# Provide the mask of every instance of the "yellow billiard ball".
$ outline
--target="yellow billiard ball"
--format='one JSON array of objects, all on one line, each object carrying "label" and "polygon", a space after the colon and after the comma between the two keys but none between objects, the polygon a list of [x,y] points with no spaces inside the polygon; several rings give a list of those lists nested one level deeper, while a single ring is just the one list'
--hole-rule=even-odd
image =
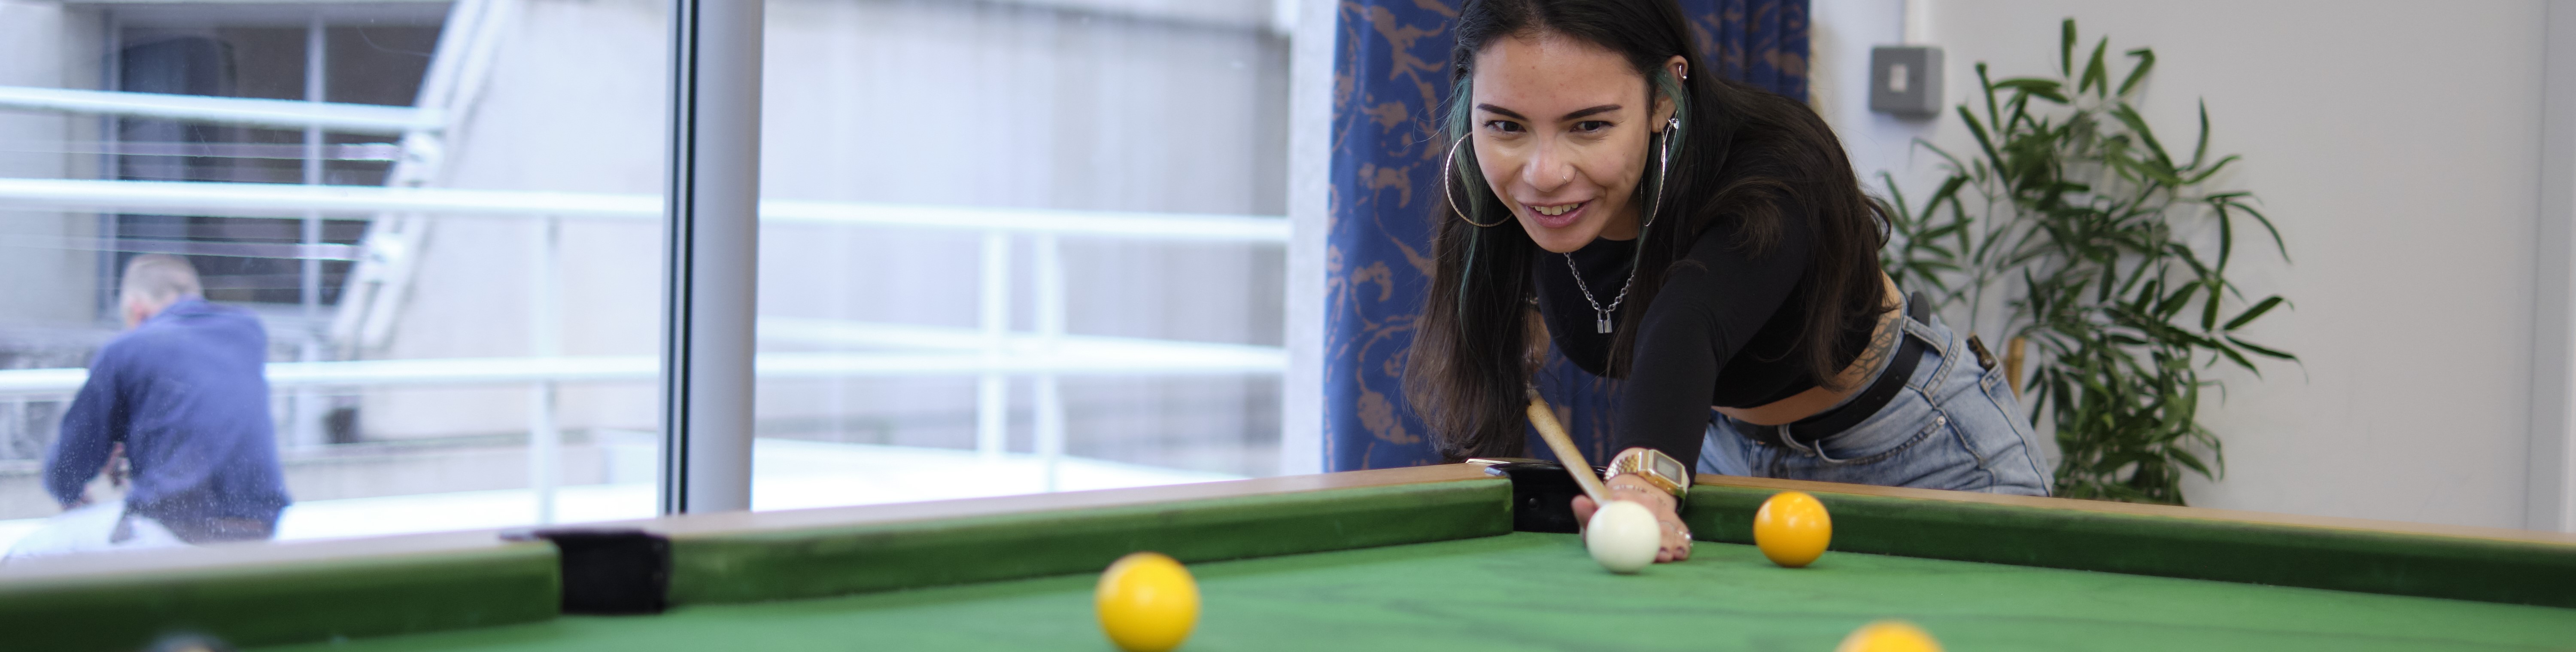
[{"label": "yellow billiard ball", "polygon": [[1814,497],[1803,492],[1787,491],[1775,495],[1766,500],[1753,516],[1753,535],[1757,546],[1768,559],[1784,567],[1802,567],[1811,563],[1824,552],[1831,538],[1831,522],[1825,507]]},{"label": "yellow billiard ball", "polygon": [[1179,647],[1194,629],[1200,606],[1198,592],[1192,577],[1182,564],[1169,556],[1153,552],[1137,552],[1122,557],[1105,570],[1096,588],[1095,608],[1102,629],[1114,645],[1129,652],[1164,652]]},{"label": "yellow billiard ball", "polygon": [[1865,625],[1849,634],[1836,648],[1836,652],[1940,652],[1942,648],[1928,633],[1910,623],[1898,620],[1882,620]]}]

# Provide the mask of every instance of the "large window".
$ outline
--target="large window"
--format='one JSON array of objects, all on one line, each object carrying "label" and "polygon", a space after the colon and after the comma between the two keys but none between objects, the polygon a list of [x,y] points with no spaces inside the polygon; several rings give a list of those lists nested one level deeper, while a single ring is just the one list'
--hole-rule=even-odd
[{"label": "large window", "polygon": [[[69,439],[116,439],[112,462],[55,473],[97,475],[83,493],[98,508],[156,517],[185,540],[194,509],[173,504],[242,501],[270,473],[291,498],[269,535],[298,539],[651,516],[654,512],[659,235],[665,6],[647,1],[461,0],[457,2],[176,3],[0,3],[0,237],[0,549],[56,550],[89,542],[45,484],[47,459]],[[181,261],[195,276],[200,308],[163,308],[131,329],[127,269],[140,258]],[[151,405],[149,417],[84,426],[75,399],[85,383],[113,383],[129,406]],[[198,371],[249,365],[267,380],[266,397],[211,390]],[[153,327],[175,333],[114,374],[89,368]],[[256,324],[265,344],[177,317],[200,312]],[[241,447],[254,437],[274,448],[274,463]],[[119,526],[113,545],[153,543]]]},{"label": "large window", "polygon": [[764,372],[759,386],[753,505],[765,509],[1201,481],[1277,473],[1282,337],[1288,38],[1272,26],[1269,0],[1162,3],[771,0],[767,5],[758,347],[765,363],[804,359],[844,364],[807,373]]},{"label": "large window", "polygon": [[[663,196],[670,88],[668,3],[651,0],[498,0],[245,3],[0,2],[0,421],[0,548],[28,553],[169,543],[132,534],[130,515],[165,522],[168,537],[193,540],[247,518],[233,510],[211,531],[172,506],[273,480],[292,501],[257,538],[298,539],[651,517],[662,478]],[[1288,42],[1269,0],[1145,3],[1061,0],[768,0],[766,17],[752,507],[774,509],[1161,484],[1274,474],[1280,469]],[[123,401],[162,400],[145,421],[83,418],[86,385]],[[174,260],[195,279],[192,295],[158,304],[128,281],[164,276]],[[87,481],[70,510],[47,484],[49,463],[67,459],[52,475]],[[209,367],[265,378],[247,392],[192,375]],[[214,322],[255,325],[256,338],[198,328]],[[105,445],[98,464],[60,450]]]}]

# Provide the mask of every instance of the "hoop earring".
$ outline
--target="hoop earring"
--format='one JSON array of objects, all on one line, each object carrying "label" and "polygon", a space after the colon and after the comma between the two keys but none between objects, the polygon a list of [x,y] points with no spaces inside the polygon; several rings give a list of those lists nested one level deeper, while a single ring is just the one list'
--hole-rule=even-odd
[{"label": "hoop earring", "polygon": [[1463,221],[1477,227],[1491,227],[1501,225],[1506,220],[1498,219],[1489,224],[1476,222],[1472,218],[1472,214],[1460,207],[1451,190],[1452,185],[1457,185],[1452,181],[1455,156],[1462,145],[1472,135],[1462,135],[1455,141],[1444,159],[1442,177],[1444,198]]},{"label": "hoop earring", "polygon": [[1655,221],[1659,215],[1661,198],[1666,195],[1669,181],[1669,169],[1671,150],[1680,134],[1680,121],[1677,115],[1668,118],[1667,128],[1663,134],[1653,198],[1648,212],[1639,228],[1641,232]]}]

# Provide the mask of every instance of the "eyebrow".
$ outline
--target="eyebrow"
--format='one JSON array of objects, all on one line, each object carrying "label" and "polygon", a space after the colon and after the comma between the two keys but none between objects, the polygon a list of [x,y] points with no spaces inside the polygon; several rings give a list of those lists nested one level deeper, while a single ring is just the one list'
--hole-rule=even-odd
[{"label": "eyebrow", "polygon": [[[1602,113],[1616,111],[1623,107],[1616,104],[1606,104],[1587,108],[1568,113],[1561,120],[1575,120]],[[1508,109],[1490,104],[1478,104],[1476,108],[1509,117],[1514,119],[1527,120],[1528,118]]]},{"label": "eyebrow", "polygon": [[1575,120],[1601,113],[1616,111],[1622,108],[1620,105],[1610,104],[1591,107],[1568,113],[1561,120],[1568,121]]},{"label": "eyebrow", "polygon": [[1490,104],[1478,104],[1477,109],[1499,114],[1516,119],[1526,120],[1527,118],[1513,111],[1497,106]]}]

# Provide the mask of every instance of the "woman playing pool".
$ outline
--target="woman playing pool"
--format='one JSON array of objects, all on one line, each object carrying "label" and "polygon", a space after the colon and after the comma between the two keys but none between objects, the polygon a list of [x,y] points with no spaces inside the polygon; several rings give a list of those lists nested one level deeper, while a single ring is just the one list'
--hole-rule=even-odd
[{"label": "woman playing pool", "polygon": [[[1525,448],[1525,386],[1548,341],[1585,371],[1619,379],[1610,497],[1645,504],[1663,525],[1659,562],[1687,559],[1691,544],[1676,509],[1691,472],[2037,495],[2048,492],[2030,427],[2004,379],[1963,338],[1902,295],[1877,262],[1885,238],[1886,208],[1864,195],[1836,137],[1815,113],[1795,101],[1706,74],[1672,0],[1469,0],[1458,20],[1431,288],[1406,371],[1407,394],[1447,457],[1511,456]],[[1592,500],[1575,498],[1577,519],[1589,519]]]}]

